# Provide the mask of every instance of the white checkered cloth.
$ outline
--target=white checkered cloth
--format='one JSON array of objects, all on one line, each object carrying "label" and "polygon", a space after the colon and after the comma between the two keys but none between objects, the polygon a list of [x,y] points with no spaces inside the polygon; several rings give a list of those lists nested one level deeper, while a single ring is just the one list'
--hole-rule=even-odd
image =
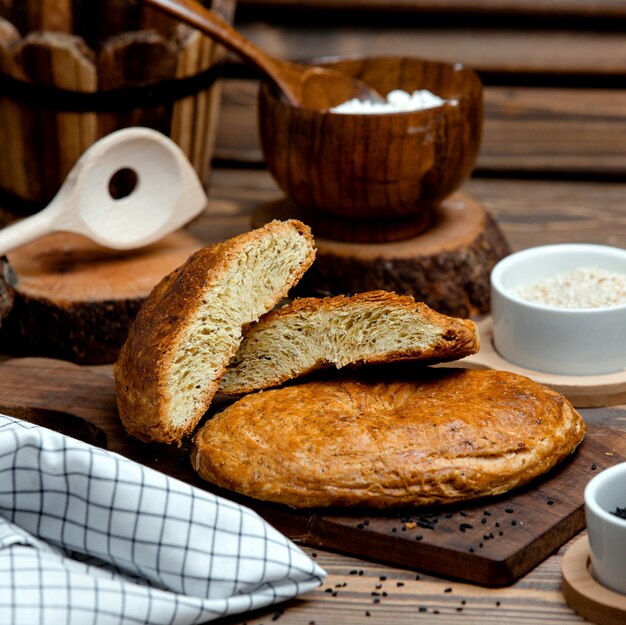
[{"label": "white checkered cloth", "polygon": [[319,586],[326,573],[295,545],[249,509],[162,474],[115,454],[26,422],[0,415],[0,624],[111,625],[144,623],[177,625],[206,622],[226,615],[241,613],[283,601]]}]

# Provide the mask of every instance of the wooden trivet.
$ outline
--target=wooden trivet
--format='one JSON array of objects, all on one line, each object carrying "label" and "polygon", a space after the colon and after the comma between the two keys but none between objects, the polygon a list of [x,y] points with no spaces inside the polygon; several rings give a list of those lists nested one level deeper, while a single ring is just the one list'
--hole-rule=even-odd
[{"label": "wooden trivet", "polygon": [[398,218],[383,220],[357,220],[345,217],[340,217],[307,210],[297,205],[286,197],[261,206],[254,216],[255,223],[262,225],[274,219],[284,220],[292,218],[299,219],[311,227],[316,239],[327,239],[352,243],[382,243],[403,240],[414,237],[424,232],[430,227],[433,216],[432,208],[424,208],[418,216],[410,218]]},{"label": "wooden trivet", "polygon": [[626,621],[626,595],[615,592],[605,587],[594,578],[591,569],[588,538],[583,536],[573,544],[565,554],[562,563],[563,594],[570,607],[590,622],[600,625],[624,625]]},{"label": "wooden trivet", "polygon": [[[475,369],[484,369],[505,370],[527,376],[560,392],[568,398],[575,407],[582,408],[601,407],[626,402],[626,370],[610,374],[587,376],[561,375],[537,371],[524,368],[505,359],[496,351],[493,341],[492,319],[489,315],[477,323],[481,343],[480,352],[452,364],[456,367],[460,366]],[[452,366],[448,363],[440,366]]]},{"label": "wooden trivet", "polygon": [[113,363],[126,337],[130,325],[151,289],[167,274],[183,263],[192,253],[202,246],[201,242],[184,231],[177,231],[158,242],[139,250],[121,252],[104,248],[79,235],[67,234],[49,235],[13,251],[7,255],[12,274],[7,278],[14,293],[11,311],[1,325],[0,343],[4,351],[22,355],[39,355],[65,359],[84,364]]},{"label": "wooden trivet", "polygon": [[[411,295],[442,313],[465,317],[483,314],[490,311],[490,290],[489,275],[495,263],[510,252],[509,246],[497,224],[481,203],[463,192],[457,192],[445,200],[435,209],[431,226],[422,234],[399,241],[382,243],[353,243],[316,237],[317,256],[313,265],[306,273],[294,291],[299,295],[320,296],[347,294],[380,289]],[[259,227],[272,218],[286,218],[285,205],[272,204],[262,208],[253,217],[253,227]]]}]

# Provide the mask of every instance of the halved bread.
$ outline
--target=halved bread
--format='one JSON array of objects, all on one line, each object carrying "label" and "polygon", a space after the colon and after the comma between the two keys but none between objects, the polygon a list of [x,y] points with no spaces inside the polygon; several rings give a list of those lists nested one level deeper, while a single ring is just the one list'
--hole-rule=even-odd
[{"label": "halved bread", "polygon": [[154,288],[136,318],[114,368],[120,418],[129,434],[146,441],[178,442],[192,431],[205,412],[218,388],[220,377],[236,352],[242,337],[242,328],[273,308],[298,280],[312,263],[315,255],[314,243],[309,227],[296,220],[272,222],[263,227],[199,251],[180,267],[166,277]]},{"label": "halved bread", "polygon": [[524,376],[502,371],[481,371],[445,368],[417,368],[405,365],[385,368],[386,375],[368,368],[348,376],[335,376],[246,395],[205,423],[195,436],[191,459],[196,472],[210,483],[254,498],[304,508],[332,506],[387,507],[446,504],[500,494],[523,485],[548,471],[574,451],[584,437],[587,425],[563,395]]},{"label": "halved bread", "polygon": [[477,352],[479,348],[479,339],[476,327],[472,321],[450,317],[436,312],[423,303],[418,303],[411,297],[383,291],[373,291],[349,297],[340,296],[331,298],[304,298],[264,316],[255,324],[248,327],[238,351],[221,379],[219,391],[228,394],[240,394],[276,386],[317,369],[332,366],[340,368],[350,364],[380,363],[411,359],[430,364],[458,359]]}]

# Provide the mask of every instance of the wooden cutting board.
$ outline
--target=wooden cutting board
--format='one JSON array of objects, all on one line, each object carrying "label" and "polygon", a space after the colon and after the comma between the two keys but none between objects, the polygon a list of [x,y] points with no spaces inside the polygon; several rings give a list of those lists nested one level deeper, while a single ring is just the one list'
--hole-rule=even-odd
[{"label": "wooden cutting board", "polygon": [[[296,541],[413,569],[491,586],[509,585],[521,577],[584,528],[583,489],[590,478],[602,469],[622,461],[626,456],[626,433],[591,425],[585,440],[577,452],[563,465],[530,486],[505,496],[447,509],[413,509],[385,514],[362,511],[295,511],[283,506],[259,503],[217,491],[199,480],[191,468],[187,449],[142,443],[127,436],[118,420],[113,379],[108,367],[95,372],[63,361],[40,358],[9,359],[0,364],[0,411],[35,422],[109,449],[185,481],[240,501],[255,509],[272,524]],[[215,409],[223,408],[227,400],[217,399]]]}]

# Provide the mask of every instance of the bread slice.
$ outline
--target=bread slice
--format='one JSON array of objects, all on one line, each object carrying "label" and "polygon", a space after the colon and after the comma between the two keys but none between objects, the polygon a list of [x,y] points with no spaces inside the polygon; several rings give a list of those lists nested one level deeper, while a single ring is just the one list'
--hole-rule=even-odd
[{"label": "bread slice", "polygon": [[499,494],[523,485],[543,474],[572,453],[584,437],[587,425],[564,396],[524,376],[502,371],[423,367],[418,374],[405,364],[406,375],[383,376],[366,369],[347,377],[332,377],[246,395],[205,423],[195,436],[191,458],[194,468],[204,480],[250,497],[300,508],[346,506],[379,508],[452,503]]},{"label": "bread slice", "polygon": [[193,431],[217,391],[221,375],[236,352],[242,337],[242,328],[273,308],[298,280],[312,263],[315,255],[314,243],[309,227],[296,220],[274,221],[260,228],[196,252],[183,265],[163,279],[153,290],[137,315],[114,368],[119,416],[129,434],[146,441],[177,442]]},{"label": "bread slice", "polygon": [[317,369],[330,366],[340,368],[349,364],[378,363],[412,359],[428,363],[456,360],[477,352],[479,348],[479,339],[476,327],[472,321],[454,318],[436,312],[423,303],[417,303],[413,298],[384,291],[372,291],[349,297],[341,296],[321,299],[313,298],[300,299],[261,318],[259,322],[246,330],[243,342],[220,382],[220,391],[227,394],[245,393],[276,386]]}]

